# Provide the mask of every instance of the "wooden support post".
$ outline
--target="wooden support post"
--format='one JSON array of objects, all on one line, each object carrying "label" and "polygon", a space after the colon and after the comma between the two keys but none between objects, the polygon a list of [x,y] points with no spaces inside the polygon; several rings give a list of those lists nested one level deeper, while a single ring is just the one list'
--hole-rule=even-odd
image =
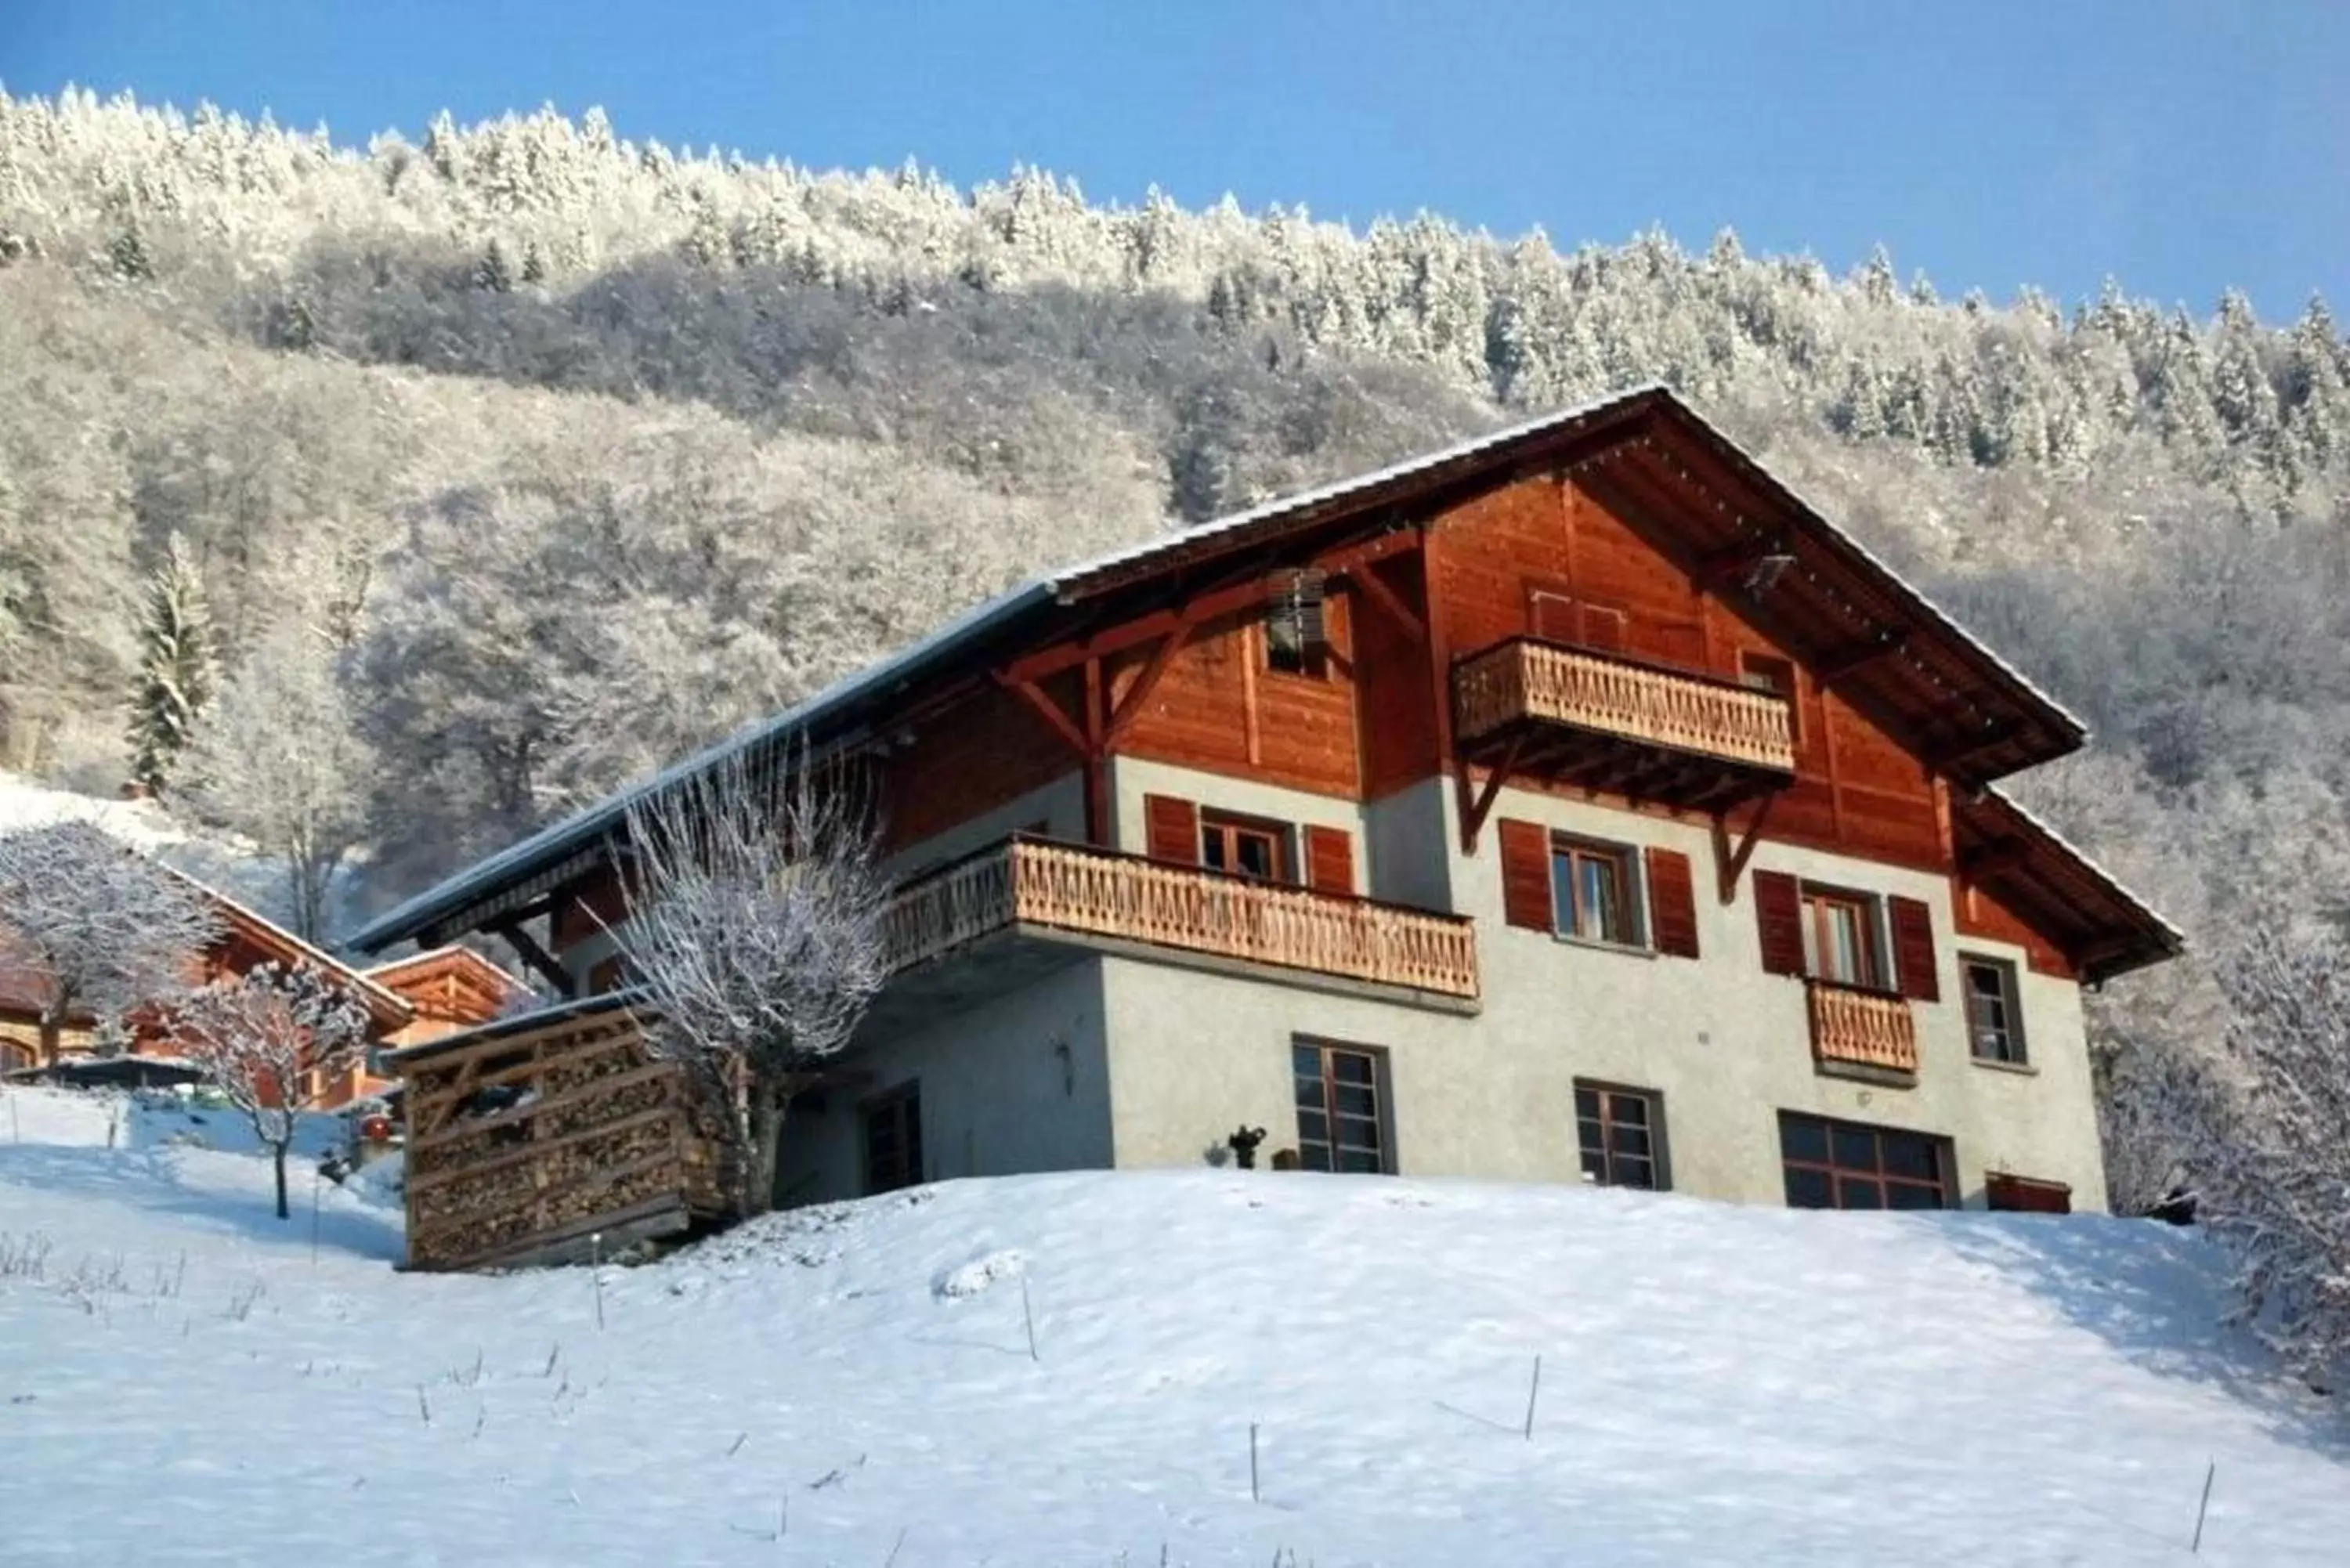
[{"label": "wooden support post", "polygon": [[1497,765],[1490,773],[1482,789],[1471,799],[1471,771],[1465,758],[1461,761],[1457,792],[1461,810],[1461,834],[1463,855],[1473,855],[1481,829],[1496,802],[1500,791],[1514,769],[1525,738],[1523,731],[1512,736]]},{"label": "wooden support post", "polygon": [[569,972],[515,919],[490,926],[491,932],[505,940],[525,965],[554,987],[560,995],[568,998],[577,995],[577,982]]},{"label": "wooden support post", "polygon": [[1733,903],[1737,882],[1751,858],[1779,792],[1774,791],[1762,797],[1734,848],[1730,842],[1725,812],[1716,812],[1711,817],[1711,835],[1716,863],[1719,900],[1725,906]]}]

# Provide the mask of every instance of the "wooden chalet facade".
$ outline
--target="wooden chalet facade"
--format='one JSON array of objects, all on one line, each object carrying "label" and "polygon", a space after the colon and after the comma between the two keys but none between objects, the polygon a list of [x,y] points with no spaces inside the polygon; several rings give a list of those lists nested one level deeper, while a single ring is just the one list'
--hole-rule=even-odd
[{"label": "wooden chalet facade", "polygon": [[[409,1001],[369,971],[361,971],[218,890],[159,863],[159,869],[195,888],[212,906],[219,919],[220,936],[196,961],[186,981],[196,985],[242,974],[265,962],[312,968],[346,992],[366,1011],[373,1040],[384,1045],[397,1044],[416,1027],[418,1012]],[[43,1060],[39,1025],[43,987],[38,976],[0,968],[0,1073],[39,1075],[66,1062],[88,1059],[99,1049],[98,1019],[86,1015],[67,1022],[57,1060]],[[321,1085],[313,1103],[317,1109],[332,1109],[366,1092],[390,1085],[387,1078],[369,1079],[357,1070],[333,1084]],[[134,1020],[127,1054],[170,1059],[176,1054],[168,1033]]]},{"label": "wooden chalet facade", "polygon": [[[1236,1128],[1262,1126],[1280,1163],[1323,1168],[1638,1183],[1738,1199],[1857,1206],[2103,1200],[2078,989],[2177,952],[2172,929],[1995,788],[1996,780],[2081,746],[2083,727],[1661,388],[1631,392],[1184,532],[1032,582],[834,690],[639,788],[655,789],[732,750],[795,748],[860,758],[878,781],[899,892],[891,929],[896,973],[837,1078],[791,1113],[780,1197],[827,1199],[955,1175],[1221,1160]],[[551,983],[581,997],[617,984],[624,795],[509,849],[377,921],[360,946],[497,932]]]}]

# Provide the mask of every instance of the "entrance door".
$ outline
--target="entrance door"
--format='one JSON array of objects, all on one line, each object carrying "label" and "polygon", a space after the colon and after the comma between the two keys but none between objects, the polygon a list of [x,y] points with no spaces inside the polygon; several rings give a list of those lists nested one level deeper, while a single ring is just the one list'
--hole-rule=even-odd
[{"label": "entrance door", "polygon": [[919,1184],[923,1179],[923,1166],[919,1081],[912,1081],[867,1104],[864,1108],[865,1190],[868,1196]]}]

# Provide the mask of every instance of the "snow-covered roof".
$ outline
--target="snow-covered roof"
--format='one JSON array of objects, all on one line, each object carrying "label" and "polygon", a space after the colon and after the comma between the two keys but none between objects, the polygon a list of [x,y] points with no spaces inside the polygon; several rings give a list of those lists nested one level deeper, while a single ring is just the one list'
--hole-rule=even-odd
[{"label": "snow-covered roof", "polygon": [[2185,947],[2186,934],[2131,892],[2119,877],[2064,836],[2056,828],[1996,786],[1987,788],[1986,794],[2081,864],[2082,867],[2095,876],[2122,901],[2162,932],[2179,948]]},{"label": "snow-covered roof", "polygon": [[1663,382],[1648,382],[1472,437],[1382,468],[1293,493],[1165,535],[1111,550],[1036,576],[947,622],[926,636],[779,714],[759,721],[653,776],[511,846],[378,917],[348,938],[349,947],[370,952],[416,935],[472,903],[584,851],[614,833],[634,805],[744,751],[770,743],[842,711],[1021,615],[1079,596],[1104,576],[1131,576],[1297,516],[1318,507],[1343,502],[1646,402],[1668,407],[1700,430],[1928,616],[1940,630],[1978,655],[2075,732],[2085,736],[2086,726],[2060,703],[1961,627],[1850,535],[1775,479],[1757,460],[1691,410]]}]

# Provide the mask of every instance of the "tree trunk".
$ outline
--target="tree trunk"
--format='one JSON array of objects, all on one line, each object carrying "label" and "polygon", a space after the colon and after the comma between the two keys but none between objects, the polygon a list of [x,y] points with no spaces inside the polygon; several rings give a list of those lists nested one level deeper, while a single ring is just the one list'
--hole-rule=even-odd
[{"label": "tree trunk", "polygon": [[290,1219],[287,1193],[286,1164],[288,1145],[282,1143],[273,1146],[276,1186],[276,1214],[281,1220]]},{"label": "tree trunk", "polygon": [[56,1012],[45,1011],[38,1020],[38,1064],[45,1066],[53,1065],[58,1061],[61,1049],[62,1025],[60,1016]]},{"label": "tree trunk", "polygon": [[767,1085],[754,1085],[749,1096],[747,1141],[742,1209],[745,1218],[769,1211],[773,1208],[782,1129],[788,1096]]}]

